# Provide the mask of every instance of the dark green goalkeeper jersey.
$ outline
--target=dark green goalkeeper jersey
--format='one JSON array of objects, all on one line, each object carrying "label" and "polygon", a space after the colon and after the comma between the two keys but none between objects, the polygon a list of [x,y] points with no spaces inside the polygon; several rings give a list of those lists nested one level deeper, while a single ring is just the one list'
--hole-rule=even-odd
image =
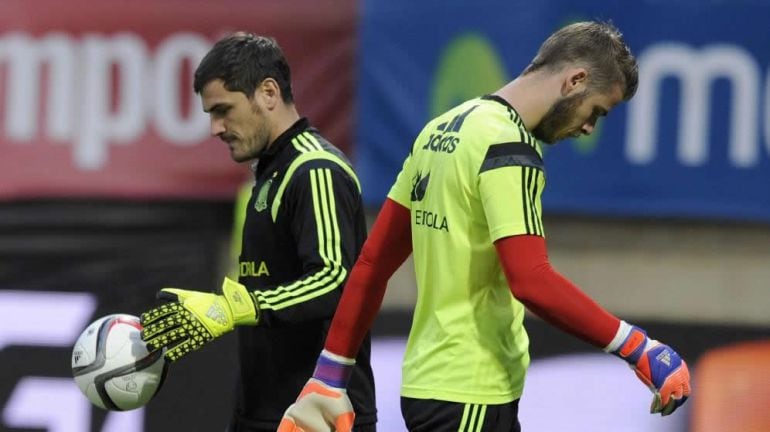
[{"label": "dark green goalkeeper jersey", "polygon": [[[301,119],[275,141],[261,156],[255,167],[256,179],[246,210],[239,263],[239,281],[250,290],[261,311],[260,324],[254,327],[238,327],[241,372],[238,386],[235,419],[238,431],[277,428],[284,411],[294,401],[314,369],[345,282],[366,237],[365,219],[358,179],[344,155],[311,127],[305,119]],[[358,356],[349,388],[349,395],[356,411],[356,425],[369,424],[376,422],[374,386],[369,358],[370,346],[368,337]]]}]

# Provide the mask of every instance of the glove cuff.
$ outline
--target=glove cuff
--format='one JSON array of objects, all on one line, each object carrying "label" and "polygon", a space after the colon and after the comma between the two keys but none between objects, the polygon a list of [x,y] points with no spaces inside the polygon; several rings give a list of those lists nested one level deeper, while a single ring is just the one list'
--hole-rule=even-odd
[{"label": "glove cuff", "polygon": [[604,350],[625,360],[634,366],[639,360],[646,349],[650,341],[647,336],[646,332],[641,328],[629,324],[624,321],[621,321],[619,328],[614,339]]},{"label": "glove cuff", "polygon": [[222,292],[231,310],[234,325],[257,325],[259,317],[259,310],[245,286],[226,277],[225,276],[222,287]]},{"label": "glove cuff", "polygon": [[616,334],[611,342],[607,346],[603,348],[604,352],[613,353],[619,349],[630,333],[633,326],[622,320],[621,320],[618,328]]},{"label": "glove cuff", "polygon": [[346,358],[332,353],[324,349],[321,353],[317,361],[316,367],[312,377],[325,383],[326,385],[337,388],[346,388],[355,364],[355,359]]}]

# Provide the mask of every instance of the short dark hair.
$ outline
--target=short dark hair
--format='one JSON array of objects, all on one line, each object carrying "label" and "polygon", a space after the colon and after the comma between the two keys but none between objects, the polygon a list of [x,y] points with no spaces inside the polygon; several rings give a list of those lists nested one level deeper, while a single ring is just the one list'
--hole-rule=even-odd
[{"label": "short dark hair", "polygon": [[555,71],[568,64],[580,64],[589,71],[589,88],[604,91],[617,83],[624,85],[623,100],[630,100],[635,93],[638,85],[638,65],[620,31],[611,22],[587,21],[570,24],[553,33],[541,46],[535,57],[522,74],[526,74],[544,68]]},{"label": "short dark hair", "polygon": [[280,89],[283,101],[287,103],[293,103],[290,68],[281,48],[273,38],[242,32],[238,32],[219,40],[205,56],[195,71],[193,87],[196,93],[200,93],[205,85],[216,79],[221,79],[224,83],[224,87],[230,91],[236,91],[244,93],[248,98],[252,97],[257,86],[268,77],[276,81]]}]

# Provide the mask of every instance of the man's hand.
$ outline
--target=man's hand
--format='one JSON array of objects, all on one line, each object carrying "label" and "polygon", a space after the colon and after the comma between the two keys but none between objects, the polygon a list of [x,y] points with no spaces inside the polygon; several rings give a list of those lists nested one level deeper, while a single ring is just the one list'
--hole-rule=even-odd
[{"label": "man's hand", "polygon": [[628,362],[638,377],[653,393],[653,399],[650,410],[651,413],[659,413],[664,416],[669,415],[686,401],[690,393],[690,376],[686,362],[672,348],[653,339],[648,338],[644,330],[621,321],[621,325],[616,338],[622,337],[619,348],[609,351]]},{"label": "man's hand", "polygon": [[305,385],[296,402],[287,408],[277,432],[351,432],[355,415],[352,406],[345,389],[331,387],[316,379],[312,378]]},{"label": "man's hand", "polygon": [[141,323],[144,328],[141,335],[149,350],[154,351],[166,347],[165,359],[173,362],[215,338],[232,330],[237,325],[254,325],[258,322],[259,310],[245,286],[225,277],[221,294],[208,293],[172,288],[163,288],[158,294],[159,299],[172,301],[141,314]]},{"label": "man's hand", "polygon": [[307,382],[296,401],[285,412],[277,432],[351,432],[355,416],[353,408],[345,389],[354,365],[354,360],[335,355],[324,350],[319,357],[313,377]]}]

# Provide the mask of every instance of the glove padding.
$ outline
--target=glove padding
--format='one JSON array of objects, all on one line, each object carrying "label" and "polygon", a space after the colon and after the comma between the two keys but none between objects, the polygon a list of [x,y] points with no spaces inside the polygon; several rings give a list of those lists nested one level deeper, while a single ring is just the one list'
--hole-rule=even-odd
[{"label": "glove padding", "polygon": [[303,388],[295,403],[290,406],[285,412],[277,432],[350,432],[354,423],[355,415],[351,402],[348,397],[345,389],[352,373],[355,363],[355,359],[345,357],[328,351],[324,349],[319,356],[313,375]]},{"label": "glove padding", "polygon": [[353,408],[345,389],[332,387],[312,377],[306,384],[295,403],[286,410],[277,432],[351,432],[355,416]]},{"label": "glove padding", "polygon": [[653,393],[653,399],[650,409],[650,413],[659,413],[663,416],[671,414],[686,401],[690,393],[690,376],[686,362],[672,348],[653,339],[648,338],[643,329],[622,322],[621,327],[628,326],[630,330],[618,349],[611,352],[627,361],[638,377]]},{"label": "glove padding", "polygon": [[142,314],[140,319],[143,327],[141,337],[151,352],[166,347],[165,358],[173,363],[191,351],[196,350],[215,338],[234,329],[235,325],[256,325],[259,317],[259,310],[245,286],[225,277],[222,287],[222,293],[218,294],[172,288],[162,288],[158,294],[159,299],[171,301],[171,303],[161,305]]}]

